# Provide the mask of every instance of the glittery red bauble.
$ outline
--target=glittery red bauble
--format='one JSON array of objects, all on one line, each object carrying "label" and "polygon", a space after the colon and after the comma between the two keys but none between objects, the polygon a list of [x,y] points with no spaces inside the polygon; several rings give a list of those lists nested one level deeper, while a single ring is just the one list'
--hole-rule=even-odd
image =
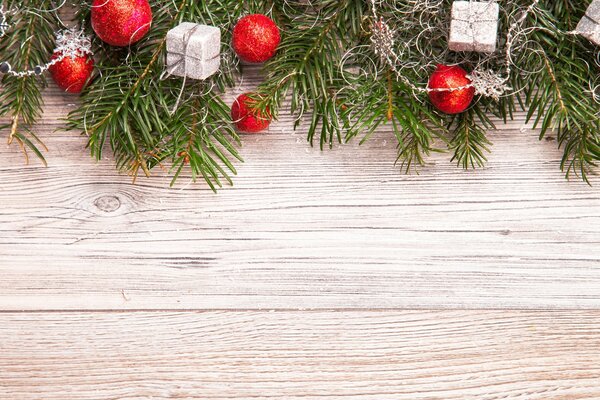
[{"label": "glittery red bauble", "polygon": [[[464,112],[470,105],[474,97],[475,91],[476,90],[472,87],[455,90],[429,91],[429,97],[434,106],[439,110],[448,114],[456,114]],[[430,77],[428,88],[433,89],[446,89],[459,88],[471,84],[471,80],[467,76],[467,72],[459,66],[452,66],[438,65],[437,68]]]},{"label": "glittery red bauble", "polygon": [[262,63],[273,57],[280,42],[280,34],[279,29],[275,23],[267,16],[260,14],[254,14],[241,18],[233,29],[233,49],[241,60],[251,63]]},{"label": "glittery red bauble", "polygon": [[254,100],[248,96],[252,93],[246,93],[237,97],[237,98],[232,105],[231,112],[232,119],[237,129],[242,132],[249,133],[257,133],[269,127],[272,118],[268,109],[267,109],[265,114],[261,114],[260,111],[253,109],[252,106]]},{"label": "glittery red bauble", "polygon": [[92,5],[91,16],[92,27],[99,38],[110,45],[123,47],[135,43],[144,37],[149,30],[152,22],[152,12],[148,0],[94,0]]},{"label": "glittery red bauble", "polygon": [[[82,91],[92,74],[94,69],[94,61],[91,55],[85,55],[72,58],[73,57],[68,56],[55,64],[49,67],[49,71],[53,79],[60,88],[70,93],[79,93]],[[51,59],[55,59],[59,57],[61,53],[55,53]]]}]

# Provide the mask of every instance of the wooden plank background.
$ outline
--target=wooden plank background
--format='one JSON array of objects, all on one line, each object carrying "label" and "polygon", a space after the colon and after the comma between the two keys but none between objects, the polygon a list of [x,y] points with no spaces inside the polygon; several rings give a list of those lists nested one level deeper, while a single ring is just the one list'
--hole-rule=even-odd
[{"label": "wooden plank background", "polygon": [[454,311],[324,312],[255,312],[17,313],[0,315],[0,397],[4,399],[272,399],[389,399],[400,400],[453,399],[520,400],[599,399],[600,316],[598,312],[554,312],[550,313],[501,311],[475,312]]},{"label": "wooden plank background", "polygon": [[[363,146],[353,143],[322,152],[307,145],[304,132],[292,132],[289,117],[274,124],[266,134],[244,136],[241,152],[246,162],[239,165],[234,187],[215,193],[184,176],[175,189],[168,189],[169,177],[160,172],[133,185],[129,177],[116,174],[110,156],[96,164],[84,149],[86,139],[73,132],[58,131],[60,120],[73,106],[74,98],[50,88],[46,97],[46,113],[37,131],[50,147],[47,169],[35,161],[25,167],[18,147],[0,146],[0,399],[327,398],[382,399],[600,399],[600,194],[598,187],[564,179],[558,168],[561,154],[554,140],[538,141],[536,133],[525,126],[522,116],[489,135],[495,144],[486,169],[464,172],[449,162],[449,154],[434,155],[418,175],[405,176],[394,162],[397,153],[391,132],[383,130]],[[227,95],[228,101],[258,82],[256,71],[250,71],[250,80]]]},{"label": "wooden plank background", "polygon": [[[1,146],[0,239],[0,307],[7,310],[122,309],[172,309],[427,308],[433,307],[520,308],[597,308],[600,304],[600,191],[575,179],[569,183],[558,169],[560,154],[554,141],[539,142],[536,133],[524,128],[523,116],[489,135],[495,144],[486,169],[464,172],[449,162],[449,154],[435,155],[419,175],[404,175],[394,163],[396,151],[391,132],[382,131],[364,146],[350,144],[322,152],[306,144],[304,132],[291,132],[289,117],[282,120],[263,135],[244,135],[242,153],[247,162],[240,164],[234,187],[213,194],[203,183],[192,184],[184,175],[176,189],[168,189],[169,177],[157,170],[158,175],[132,184],[130,177],[116,174],[111,158],[96,164],[84,148],[86,139],[73,132],[56,131],[75,98],[52,90],[47,99],[47,111],[38,131],[50,147],[48,169],[35,162],[25,167],[18,147]],[[256,73],[247,85],[232,92],[228,98],[256,84]]]}]

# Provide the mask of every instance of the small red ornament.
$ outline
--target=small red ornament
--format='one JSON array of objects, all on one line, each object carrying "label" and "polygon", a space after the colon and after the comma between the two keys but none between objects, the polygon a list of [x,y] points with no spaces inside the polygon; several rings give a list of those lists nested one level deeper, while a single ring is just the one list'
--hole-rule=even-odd
[{"label": "small red ornament", "polygon": [[267,16],[260,14],[254,14],[241,18],[233,29],[233,49],[241,60],[251,63],[261,63],[266,61],[274,56],[281,39],[279,29],[275,23]]},{"label": "small red ornament", "polygon": [[259,110],[255,110],[252,106],[256,101],[249,96],[253,93],[246,93],[237,97],[237,98],[232,105],[231,110],[231,117],[237,129],[242,132],[249,133],[257,133],[267,128],[272,120],[269,109],[267,108],[266,113],[262,114]]},{"label": "small red ornament", "polygon": [[457,89],[451,90],[429,91],[429,96],[431,103],[439,110],[448,114],[456,114],[464,112],[470,106],[475,94],[475,87],[470,87],[466,88],[465,86],[470,85],[471,81],[467,76],[467,72],[462,68],[458,66],[448,66],[439,64],[430,77],[428,87],[430,89]]},{"label": "small red ornament", "polygon": [[94,67],[94,61],[91,55],[87,54],[80,56],[72,56],[68,55],[63,57],[63,53],[57,52],[53,54],[52,60],[60,58],[63,59],[49,67],[49,71],[53,79],[60,88],[70,93],[80,93],[83,89],[93,73]]},{"label": "small red ornament", "polygon": [[48,69],[52,77],[59,87],[64,90],[71,93],[80,93],[92,75],[94,68],[94,61],[89,37],[81,30],[74,29],[65,30],[57,34],[56,45],[51,61],[48,65]]},{"label": "small red ornament", "polygon": [[152,21],[152,10],[147,0],[94,0],[92,5],[91,14],[91,24],[98,37],[109,45],[123,47],[131,45],[142,39],[150,29]]}]

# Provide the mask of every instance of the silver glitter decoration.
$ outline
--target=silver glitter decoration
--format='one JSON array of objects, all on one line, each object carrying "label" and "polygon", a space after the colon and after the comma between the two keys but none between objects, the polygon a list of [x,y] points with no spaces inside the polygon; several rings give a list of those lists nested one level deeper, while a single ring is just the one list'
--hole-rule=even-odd
[{"label": "silver glitter decoration", "polygon": [[600,0],[593,0],[589,6],[584,16],[578,24],[574,32],[579,34],[585,37],[597,45],[600,45]]},{"label": "silver glitter decoration", "polygon": [[382,62],[390,58],[394,53],[394,34],[383,18],[379,18],[373,23],[372,28],[371,42],[373,50],[380,58]]},{"label": "silver glitter decoration", "polygon": [[69,57],[74,58],[81,57],[92,54],[90,38],[84,33],[83,29],[72,28],[58,33],[56,37],[56,47],[54,51],[56,53],[60,53],[63,57]]},{"label": "silver glitter decoration", "polygon": [[0,5],[0,38],[4,36],[6,32],[6,31],[9,27],[6,17],[6,12],[3,7],[3,5]]},{"label": "silver glitter decoration", "polygon": [[189,22],[185,22],[172,29],[167,34],[166,42],[167,50],[167,74],[201,80],[208,78],[219,70],[220,64],[220,56],[221,34],[219,28],[210,26],[197,24]]},{"label": "silver glitter decoration", "polygon": [[68,57],[73,58],[82,57],[86,55],[92,55],[91,45],[91,41],[89,37],[85,35],[84,30],[73,28],[57,33],[56,38],[56,47],[54,51],[58,56],[47,63],[42,65],[36,65],[33,69],[21,71],[13,71],[9,63],[2,63],[3,67],[0,71],[0,73],[5,73],[17,77],[26,77],[42,75],[46,71],[52,66],[62,61]]},{"label": "silver glitter decoration", "polygon": [[[510,26],[508,30],[505,48],[506,60],[505,71],[503,75],[493,71],[475,69],[468,77],[472,82],[462,87],[447,89],[434,89],[415,84],[402,73],[399,66],[401,62],[399,57],[395,52],[393,34],[391,30],[379,15],[378,10],[377,0],[371,0],[371,9],[374,21],[371,40],[374,50],[387,64],[400,80],[416,93],[423,93],[445,91],[452,91],[469,88],[474,88],[477,94],[497,100],[512,89],[508,84],[513,65],[512,58],[515,42],[515,37],[528,16],[535,13],[540,0],[532,0],[532,2]],[[467,23],[467,45],[467,50],[473,50],[475,46],[486,44],[488,50],[495,51],[499,16],[499,5],[492,1],[484,2],[462,1],[454,1],[453,6],[453,17],[461,17],[452,22],[456,28],[456,22]],[[435,10],[442,4],[443,0],[415,0],[414,9],[424,6]],[[485,41],[485,32],[491,37]],[[478,25],[490,25],[483,29]],[[458,11],[454,13],[454,7],[458,7]],[[460,7],[469,6],[461,11]],[[484,34],[479,36],[480,30]],[[600,0],[593,0],[598,3]]]},{"label": "silver glitter decoration", "polygon": [[452,8],[452,16],[449,40],[449,49],[455,51],[471,51],[489,53],[495,52],[496,48],[499,14],[499,5],[495,2],[454,1]]},{"label": "silver glitter decoration", "polygon": [[492,98],[497,101],[498,101],[501,96],[513,89],[507,85],[507,79],[490,70],[474,70],[466,77],[471,80],[472,86],[475,88],[476,94]]}]

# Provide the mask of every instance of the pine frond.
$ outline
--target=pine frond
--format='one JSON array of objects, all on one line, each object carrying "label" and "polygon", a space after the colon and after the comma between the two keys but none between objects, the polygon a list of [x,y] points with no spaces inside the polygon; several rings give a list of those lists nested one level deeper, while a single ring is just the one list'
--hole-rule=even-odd
[{"label": "pine frond", "polygon": [[536,20],[542,28],[533,35],[543,46],[546,51],[527,54],[522,61],[531,64],[536,63],[540,65],[539,72],[530,76],[526,83],[526,93],[525,100],[528,108],[527,121],[533,121],[534,127],[540,128],[540,139],[550,132],[556,133],[558,144],[564,151],[560,168],[569,176],[574,174],[589,182],[588,177],[600,159],[600,116],[599,107],[589,86],[590,76],[597,52],[585,38],[561,34],[575,27],[576,22],[585,10],[584,5],[567,2],[560,4],[549,3]]},{"label": "pine frond", "polygon": [[[88,145],[93,156],[100,160],[108,142],[115,157],[118,169],[125,171],[136,177],[140,172],[149,175],[152,169],[166,161],[172,162],[174,174],[173,184],[185,168],[189,168],[193,179],[202,177],[213,190],[221,184],[220,178],[231,181],[226,169],[235,174],[235,169],[229,158],[242,159],[234,148],[239,141],[231,125],[228,109],[214,92],[233,84],[237,66],[229,49],[224,52],[220,72],[206,81],[196,82],[175,77],[160,78],[165,68],[166,32],[183,21],[196,21],[218,26],[231,26],[244,11],[238,2],[231,0],[215,0],[206,2],[161,0],[153,4],[154,17],[152,30],[143,40],[127,49],[116,49],[97,42],[96,52],[100,59],[98,69],[101,73],[84,93],[81,106],[68,116],[68,129],[78,130],[88,136]],[[229,32],[223,32],[223,48],[227,49],[230,38]]]},{"label": "pine frond", "polygon": [[452,124],[453,126],[452,132],[453,136],[448,146],[455,152],[451,161],[456,161],[458,165],[465,169],[483,167],[487,161],[486,153],[490,152],[491,143],[487,137],[487,132],[495,127],[484,111],[477,103],[472,108],[461,114],[457,115]]},{"label": "pine frond", "polygon": [[[9,63],[14,71],[24,71],[32,69],[36,66],[46,64],[50,59],[54,45],[55,29],[59,21],[55,13],[39,11],[54,9],[54,3],[49,0],[32,0],[25,3],[20,1],[10,0],[5,3],[4,8],[10,10],[18,10],[8,16],[8,30],[0,42],[0,52],[2,60]],[[46,147],[33,132],[33,127],[41,116],[43,104],[42,89],[46,87],[46,79],[42,76],[30,76],[16,77],[9,75],[4,75],[0,91],[0,118],[9,120],[9,123],[0,125],[0,132],[6,132],[9,144],[16,142],[23,151],[26,161],[30,161],[26,149],[31,151],[45,164],[46,162],[42,152]]]},{"label": "pine frond", "polygon": [[[433,112],[427,102],[423,102],[412,93],[411,89],[397,79],[389,69],[384,73],[378,75],[379,79],[374,81],[362,74],[356,74],[350,93],[344,100],[344,104],[348,118],[352,122],[346,133],[346,142],[359,135],[363,135],[360,144],[365,142],[379,129],[387,125],[390,126],[398,143],[398,161],[407,173],[426,163],[424,158],[434,151],[440,151],[434,147],[434,140],[445,140],[446,128],[441,124],[442,119]],[[345,79],[350,79],[348,74]]]},{"label": "pine frond", "polygon": [[340,117],[336,93],[341,84],[340,61],[346,47],[350,46],[352,38],[359,36],[362,17],[366,9],[365,2],[357,0],[326,0],[315,3],[315,10],[302,1],[286,1],[285,8],[278,14],[287,16],[279,22],[285,24],[283,37],[277,55],[265,65],[266,77],[265,82],[259,86],[258,91],[261,96],[257,105],[263,112],[268,107],[273,115],[277,116],[284,100],[289,100],[292,114],[296,117],[295,129],[301,122],[304,115],[309,114],[308,140],[312,144],[317,134],[321,149],[327,144],[331,147],[335,141],[341,142],[345,122]]}]

